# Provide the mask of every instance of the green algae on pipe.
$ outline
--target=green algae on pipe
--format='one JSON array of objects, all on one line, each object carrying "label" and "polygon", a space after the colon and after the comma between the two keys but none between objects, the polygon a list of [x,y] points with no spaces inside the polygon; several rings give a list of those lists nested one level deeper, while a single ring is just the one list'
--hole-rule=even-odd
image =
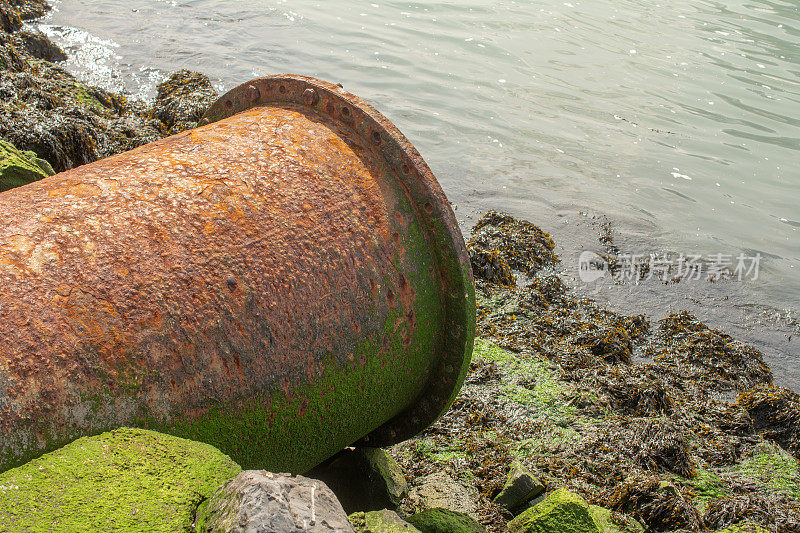
[{"label": "green algae on pipe", "polygon": [[145,427],[212,444],[247,468],[302,472],[357,440],[377,447],[409,438],[437,419],[455,398],[468,366],[475,326],[474,289],[465,245],[446,197],[416,150],[384,116],[340,87],[302,76],[274,76],[251,81],[230,91],[212,106],[199,128],[0,194],[0,472],[79,437],[123,426]]}]

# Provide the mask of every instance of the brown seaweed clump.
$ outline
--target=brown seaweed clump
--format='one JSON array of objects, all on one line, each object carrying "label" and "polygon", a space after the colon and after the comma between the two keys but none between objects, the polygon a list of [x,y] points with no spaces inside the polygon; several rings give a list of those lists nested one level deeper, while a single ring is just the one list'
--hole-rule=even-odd
[{"label": "brown seaweed clump", "polygon": [[543,268],[555,265],[560,260],[553,251],[555,246],[549,235],[528,221],[520,221],[509,215],[489,210],[477,223],[472,231],[472,236],[467,244],[471,258],[480,259],[473,266],[477,278],[487,271],[483,263],[485,258],[500,255],[505,263],[512,269],[531,277]]},{"label": "brown seaweed clump", "polygon": [[681,530],[700,531],[702,523],[702,517],[695,507],[689,494],[672,484],[649,476],[635,476],[626,480],[614,488],[607,500],[610,508],[617,511],[629,513],[653,531],[660,532]]},{"label": "brown seaweed clump", "polygon": [[195,127],[208,108],[218,96],[207,75],[183,69],[172,75],[158,86],[154,109],[154,114],[164,125],[170,135]]},{"label": "brown seaweed clump", "polygon": [[685,384],[695,384],[707,390],[746,390],[756,385],[772,383],[772,373],[763,360],[763,355],[752,347],[739,342],[728,335],[708,327],[686,311],[668,316],[661,321],[658,329],[659,335],[650,350],[659,364],[669,370],[671,374],[684,380]]},{"label": "brown seaweed clump", "polygon": [[[478,334],[473,362],[465,384],[449,412],[418,437],[391,449],[413,480],[444,469],[463,480],[471,480],[479,497],[479,515],[489,531],[503,531],[509,517],[490,500],[507,475],[510,457],[526,466],[550,490],[565,487],[595,504],[617,511],[624,521],[636,518],[650,531],[711,531],[748,523],[782,533],[800,531],[800,462],[764,439],[768,439],[797,456],[800,399],[795,393],[771,387],[772,375],[759,351],[709,327],[685,311],[667,317],[652,328],[645,315],[629,316],[611,311],[588,299],[576,297],[557,274],[546,273],[541,265],[553,266],[552,250],[534,237],[545,234],[530,223],[492,212],[482,219],[470,243],[476,279]],[[502,276],[486,275],[485,256],[523,274],[518,286]],[[737,403],[718,392],[742,392]],[[514,241],[521,233],[532,238]]]},{"label": "brown seaweed clump", "polygon": [[754,431],[775,442],[800,460],[800,395],[786,388],[763,385],[742,393],[739,397],[737,403],[748,413],[753,425]]}]

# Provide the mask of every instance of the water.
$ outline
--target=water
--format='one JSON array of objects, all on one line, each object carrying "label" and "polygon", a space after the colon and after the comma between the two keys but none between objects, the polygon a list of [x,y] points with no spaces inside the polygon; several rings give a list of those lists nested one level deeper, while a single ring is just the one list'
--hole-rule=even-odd
[{"label": "water", "polygon": [[645,252],[662,249],[683,253],[763,255],[759,278],[726,287],[736,300],[711,307],[753,308],[748,318],[727,320],[748,325],[766,315],[790,324],[765,345],[785,381],[800,389],[799,334],[791,338],[800,287],[800,13],[796,0],[656,1],[648,0],[538,1],[476,0],[407,2],[186,0],[59,0],[42,27],[71,54],[67,67],[87,81],[148,99],[166,74],[181,68],[203,71],[223,90],[260,75],[297,72],[335,82],[368,100],[397,124],[426,158],[467,228],[485,208],[506,209],[558,233],[581,211],[609,216]]}]

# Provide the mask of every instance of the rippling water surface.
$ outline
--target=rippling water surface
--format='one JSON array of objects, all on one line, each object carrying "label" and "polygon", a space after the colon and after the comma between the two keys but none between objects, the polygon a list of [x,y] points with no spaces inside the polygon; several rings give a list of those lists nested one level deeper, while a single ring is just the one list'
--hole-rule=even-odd
[{"label": "rippling water surface", "polygon": [[589,210],[646,229],[647,236],[663,248],[685,253],[763,254],[760,279],[746,283],[752,300],[781,310],[795,308],[800,289],[800,15],[797,0],[663,1],[642,0],[540,1],[473,0],[412,2],[184,0],[59,0],[43,28],[70,52],[69,68],[93,83],[150,98],[163,76],[179,68],[200,69],[226,90],[255,76],[278,73],[303,73],[335,82],[372,102],[414,142],[435,172],[465,226],[484,208],[505,208],[537,222],[553,215]]}]

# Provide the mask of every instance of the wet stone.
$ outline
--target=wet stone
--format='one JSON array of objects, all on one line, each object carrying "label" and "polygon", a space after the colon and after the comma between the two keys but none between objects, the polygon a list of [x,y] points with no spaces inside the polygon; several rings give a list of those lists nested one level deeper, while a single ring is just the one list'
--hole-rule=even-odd
[{"label": "wet stone", "polygon": [[323,482],[305,477],[250,470],[243,472],[214,493],[211,497],[198,511],[196,531],[206,533],[219,533],[261,531],[296,533],[308,532],[317,533],[343,533],[355,532],[345,512],[333,493]]},{"label": "wet stone", "polygon": [[519,461],[512,464],[507,480],[502,489],[494,499],[494,502],[504,507],[513,513],[524,506],[531,500],[545,491],[545,485],[540,481],[525,467]]}]

